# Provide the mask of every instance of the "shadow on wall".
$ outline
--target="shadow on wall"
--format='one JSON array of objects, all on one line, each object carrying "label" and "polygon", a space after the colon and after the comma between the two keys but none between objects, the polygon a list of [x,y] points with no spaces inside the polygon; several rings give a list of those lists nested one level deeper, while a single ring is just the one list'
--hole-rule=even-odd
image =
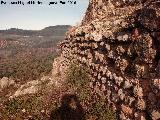
[{"label": "shadow on wall", "polygon": [[50,116],[50,120],[85,120],[84,110],[83,110],[82,106],[81,106],[79,101],[77,97],[75,96],[77,95],[71,94],[66,94],[62,97],[61,102],[61,106],[58,108],[52,111]]}]

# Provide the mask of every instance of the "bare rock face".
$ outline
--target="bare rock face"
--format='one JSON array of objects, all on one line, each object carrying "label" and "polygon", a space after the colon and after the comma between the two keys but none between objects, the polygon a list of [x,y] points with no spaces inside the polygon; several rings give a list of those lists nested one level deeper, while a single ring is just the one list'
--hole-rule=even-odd
[{"label": "bare rock face", "polygon": [[124,105],[120,106],[122,107],[122,111],[127,114],[132,114],[132,109],[129,107]]},{"label": "bare rock face", "polygon": [[15,95],[10,96],[10,98],[17,97],[23,95],[30,94],[34,94],[38,92],[39,88],[39,82],[41,81],[35,80],[33,81],[28,82],[25,84],[21,85],[18,89],[14,94]]},{"label": "bare rock face", "polygon": [[153,81],[153,85],[159,89],[160,89],[160,79],[154,79]]},{"label": "bare rock face", "polygon": [[152,118],[153,120],[157,120],[160,119],[160,112],[156,111],[153,111],[152,114]]},{"label": "bare rock face", "polygon": [[38,93],[39,92],[48,88],[50,88],[50,86],[55,85],[53,86],[58,87],[57,80],[54,79],[50,76],[43,76],[41,79],[37,80],[28,81],[27,83],[19,85],[17,89],[15,91],[10,97],[11,98],[13,98],[25,95],[34,94]]},{"label": "bare rock face", "polygon": [[0,81],[0,90],[2,90],[10,86],[10,85],[14,85],[15,84],[14,80],[10,79],[6,77],[3,77]]},{"label": "bare rock face", "polygon": [[[61,54],[61,59],[57,60],[60,66],[54,67],[59,69],[59,71],[63,71],[72,60],[77,59],[79,63],[87,66],[90,68],[93,80],[90,84],[94,90],[95,94],[104,93],[107,97],[108,103],[114,103],[115,106],[120,119],[130,119],[134,120],[136,119],[147,120],[152,119],[159,120],[160,102],[157,101],[160,99],[160,53],[160,34],[159,30],[160,26],[160,12],[159,1],[155,0],[90,0],[89,5],[84,18],[80,26],[74,27],[66,33],[66,39],[60,44]],[[59,73],[65,73],[64,71]],[[157,100],[153,100],[154,97]]]}]

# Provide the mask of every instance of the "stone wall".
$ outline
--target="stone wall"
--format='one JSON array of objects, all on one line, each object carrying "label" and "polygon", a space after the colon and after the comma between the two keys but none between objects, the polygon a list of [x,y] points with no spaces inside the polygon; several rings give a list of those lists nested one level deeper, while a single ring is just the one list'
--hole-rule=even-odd
[{"label": "stone wall", "polygon": [[106,96],[107,103],[115,110],[116,110],[121,120],[160,120],[160,28],[160,8],[158,7],[160,4],[158,1],[150,0],[141,0],[143,1],[135,0],[132,1],[128,0],[90,0],[89,6],[86,12],[86,16],[84,18],[81,25],[77,27],[74,27],[66,33],[66,38],[60,45],[61,51],[62,49],[61,57],[65,58],[64,66],[74,59],[78,59],[80,63],[88,66],[91,71],[92,81],[90,85],[94,92],[101,96]]}]

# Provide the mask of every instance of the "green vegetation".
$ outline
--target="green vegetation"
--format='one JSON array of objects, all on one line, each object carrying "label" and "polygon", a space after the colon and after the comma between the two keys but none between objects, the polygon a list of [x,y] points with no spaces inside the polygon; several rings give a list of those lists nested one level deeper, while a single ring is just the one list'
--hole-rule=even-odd
[{"label": "green vegetation", "polygon": [[12,78],[23,80],[21,81],[27,80],[31,80],[36,79],[40,77],[44,74],[48,74],[51,71],[52,67],[53,60],[55,56],[57,53],[57,43],[64,39],[65,37],[65,33],[68,29],[71,26],[67,25],[58,25],[56,26],[52,26],[45,28],[41,30],[24,30],[20,29],[12,28],[8,30],[0,30],[0,78],[4,77],[14,77]]},{"label": "green vegetation", "polygon": [[13,118],[17,120],[18,119],[22,120],[25,117],[27,117],[23,115],[26,114],[26,113],[31,115],[33,116],[35,120],[40,120],[41,116],[42,117],[41,113],[42,115],[41,110],[43,109],[43,105],[41,97],[35,96],[31,96],[27,98],[14,98],[10,100],[6,101],[5,106],[5,110],[1,111],[3,112],[3,116],[9,117],[8,116],[12,115]]},{"label": "green vegetation", "polygon": [[72,63],[69,68],[67,76],[67,80],[70,85],[74,86],[75,84],[76,87],[81,89],[82,88],[86,88],[88,85],[89,81],[89,77],[87,71],[88,73],[88,69],[82,66],[77,63]]},{"label": "green vegetation", "polygon": [[114,112],[109,108],[107,104],[106,99],[99,97],[96,96],[98,95],[93,95],[89,86],[90,78],[88,74],[89,70],[88,68],[81,65],[80,65],[76,62],[77,63],[72,63],[69,68],[68,71],[67,77],[67,81],[71,88],[76,90],[77,95],[78,95],[82,104],[87,107],[86,112],[86,117],[89,118],[92,116],[92,119],[103,120],[116,120],[116,117]]},{"label": "green vegetation", "polygon": [[41,57],[33,57],[29,59],[23,60],[19,60],[7,62],[6,64],[4,63],[2,67],[4,69],[1,69],[0,78],[4,76],[8,77],[12,77],[16,79],[19,79],[24,81],[25,80],[34,80],[39,78],[43,75],[49,74],[51,72],[52,68],[53,58],[54,60],[55,55],[47,55],[49,56]]}]

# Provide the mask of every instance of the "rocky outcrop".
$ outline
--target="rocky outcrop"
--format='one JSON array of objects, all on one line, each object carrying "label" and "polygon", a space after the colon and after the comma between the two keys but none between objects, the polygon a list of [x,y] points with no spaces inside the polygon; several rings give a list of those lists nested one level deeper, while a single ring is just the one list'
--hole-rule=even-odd
[{"label": "rocky outcrop", "polygon": [[18,85],[19,84],[15,85],[18,87],[14,90],[16,91],[11,95],[10,96],[9,98],[15,98],[21,96],[32,94],[35,94],[40,93],[45,90],[51,88],[49,87],[54,86],[55,88],[60,86],[60,81],[59,81],[56,79],[50,76],[43,76],[41,79],[29,81],[24,84]]},{"label": "rocky outcrop", "polygon": [[124,120],[149,120],[151,119],[156,120],[160,119],[160,101],[159,103],[160,95],[160,28],[160,14],[159,1],[153,0],[131,0],[90,0],[86,15],[83,20],[81,25],[77,27],[73,27],[71,30],[66,33],[66,39],[59,45],[62,51],[61,56],[67,64],[74,59],[78,59],[79,63],[85,65],[89,67],[91,71],[92,81],[90,87],[93,88],[93,92],[101,96],[105,95],[107,99],[106,100],[110,106],[114,108],[118,114],[119,119]]},{"label": "rocky outcrop", "polygon": [[0,92],[6,88],[10,86],[15,84],[15,81],[9,78],[5,77],[4,76],[1,80],[0,78]]}]

